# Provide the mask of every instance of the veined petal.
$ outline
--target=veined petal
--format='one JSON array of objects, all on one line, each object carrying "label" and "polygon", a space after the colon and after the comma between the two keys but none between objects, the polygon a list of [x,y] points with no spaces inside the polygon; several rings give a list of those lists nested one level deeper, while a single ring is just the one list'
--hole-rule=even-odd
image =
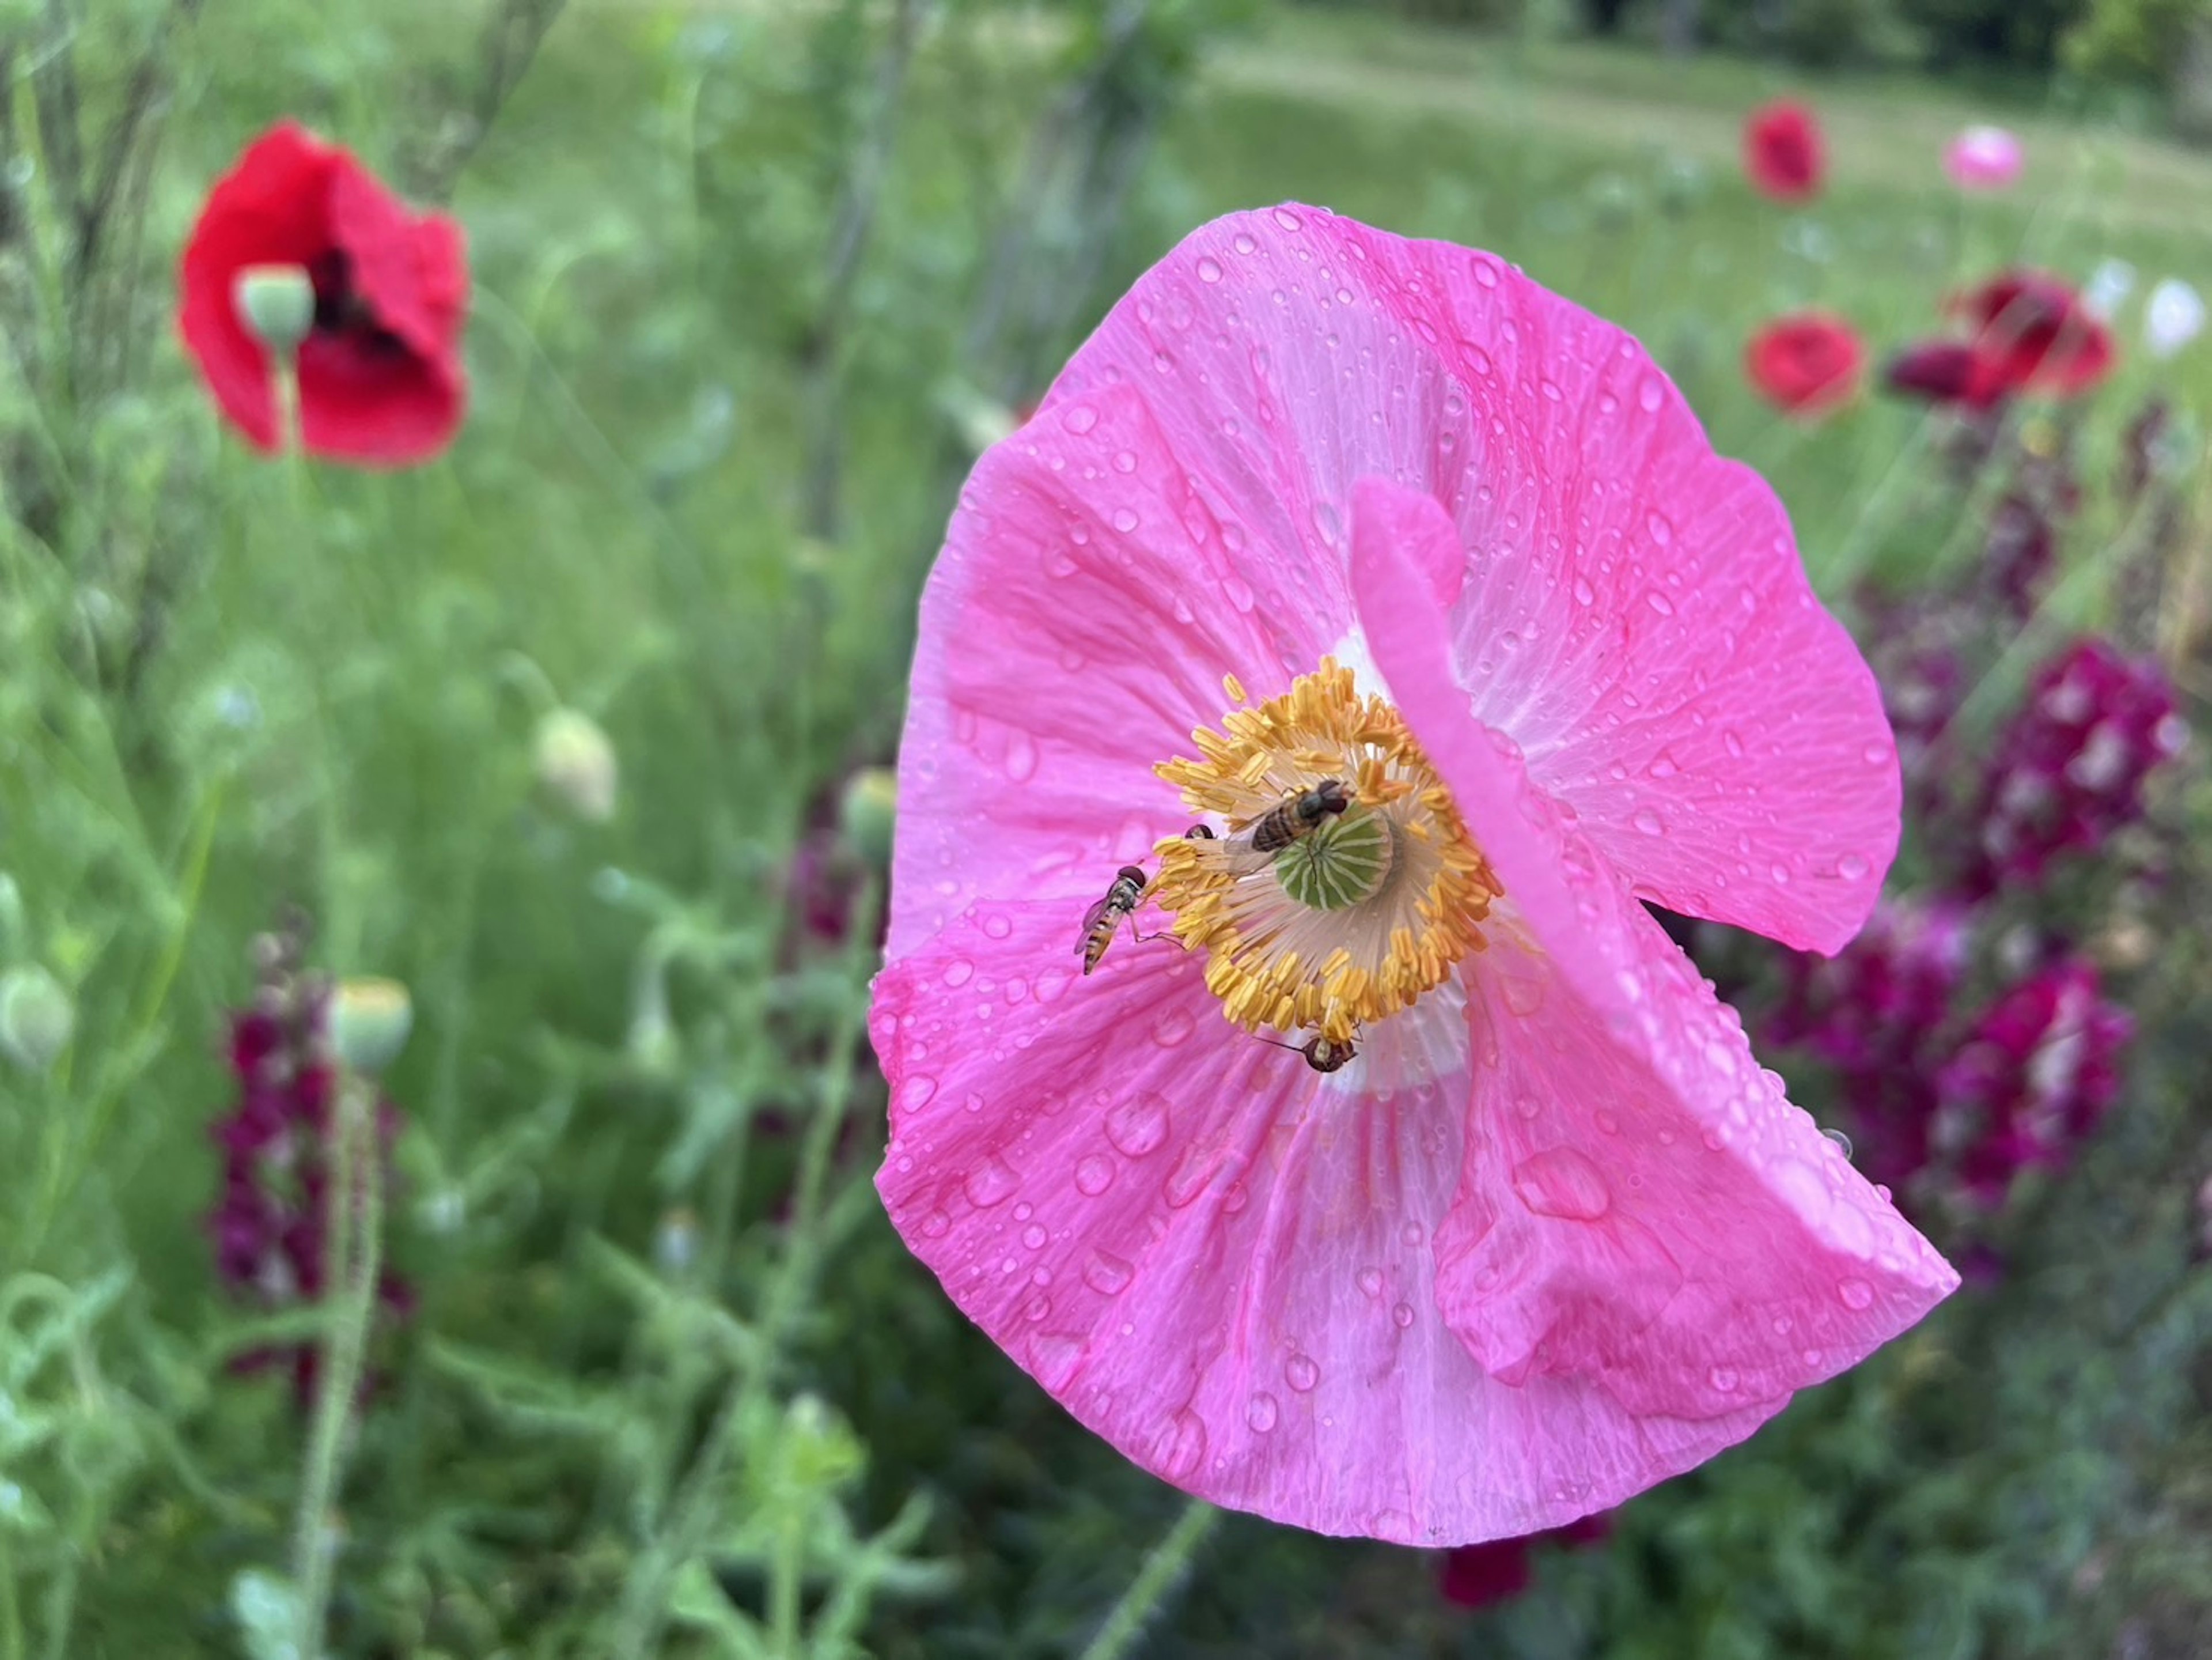
[{"label": "veined petal", "polygon": [[1216,513],[1303,556],[1312,587],[1331,592],[1345,561],[1355,481],[1371,475],[1435,498],[1450,517],[1467,575],[1451,613],[1455,667],[1480,718],[1516,740],[1541,787],[1569,804],[1641,891],[1672,908],[1752,928],[1800,947],[1837,950],[1869,914],[1896,845],[1899,792],[1895,757],[1871,672],[1809,590],[1783,508],[1756,473],[1716,455],[1680,394],[1632,337],[1477,250],[1397,238],[1315,209],[1291,206],[1231,216],[1200,228],[1144,276],[1060,375],[1044,410],[1122,386],[1150,393],[1183,462],[1218,487]]},{"label": "veined petal", "polygon": [[1225,672],[1264,697],[1312,666],[1350,627],[1350,599],[1340,564],[1290,593],[1282,576],[1298,559],[1261,544],[1218,508],[1224,492],[1184,468],[1152,410],[1132,388],[1111,386],[1057,402],[981,459],[966,488],[924,593],[905,735],[890,949],[896,959],[979,897],[1097,895],[1102,875],[1187,827],[1190,816],[1152,769],[1222,712]]},{"label": "veined petal", "polygon": [[1059,905],[975,906],[879,979],[872,1031],[893,1093],[893,1135],[878,1183],[896,1226],[963,1310],[1083,1422],[1151,1472],[1211,1500],[1320,1531],[1443,1545],[1514,1535],[1565,1522],[1694,1463],[1750,1432],[1771,1408],[1696,1419],[1639,1418],[1597,1379],[1555,1375],[1492,1377],[1447,1324],[1436,1244],[1465,1164],[1469,1082],[1464,1071],[1386,1098],[1361,1091],[1352,1071],[1323,1079],[1296,1055],[1225,1031],[1194,961],[1167,942],[1118,945],[1091,982],[1073,978],[1069,917]]},{"label": "veined petal", "polygon": [[1404,713],[1448,783],[1507,895],[1492,920],[1491,948],[1468,969],[1474,1087],[1463,1178],[1439,1252],[1439,1292],[1449,1317],[1488,1372],[1512,1383],[1558,1375],[1594,1382],[1637,1420],[1727,1418],[1738,1437],[1800,1387],[1837,1372],[1911,1324],[1958,1284],[1949,1267],[1832,1148],[1753,1059],[1738,1023],[1635,900],[1601,848],[1480,724],[1466,719],[1439,619],[1412,600],[1422,580],[1395,548],[1388,509],[1400,509],[1399,532],[1418,531],[1423,514],[1379,489],[1355,541],[1355,581],[1369,641]]}]

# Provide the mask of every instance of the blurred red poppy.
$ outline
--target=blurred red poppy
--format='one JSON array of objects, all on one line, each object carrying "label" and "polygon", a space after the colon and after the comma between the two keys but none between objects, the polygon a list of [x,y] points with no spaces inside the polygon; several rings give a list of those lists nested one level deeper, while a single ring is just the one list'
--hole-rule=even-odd
[{"label": "blurred red poppy", "polygon": [[258,137],[207,196],[181,259],[179,328],[220,410],[259,449],[276,450],[283,441],[270,352],[239,313],[234,289],[241,274],[254,268],[295,267],[307,273],[313,291],[313,325],[297,349],[300,442],[311,453],[372,465],[396,465],[428,459],[449,443],[465,409],[466,381],[457,353],[469,286],[461,230],[447,216],[411,214],[351,155],[286,120]]},{"label": "blurred red poppy", "polygon": [[1746,121],[1743,136],[1745,171],[1756,189],[1775,200],[1795,204],[1810,200],[1818,194],[1824,182],[1826,166],[1825,144],[1819,124],[1808,106],[1792,100],[1778,100],[1755,109]]},{"label": "blurred red poppy", "polygon": [[2084,392],[2105,377],[2113,364],[2113,345],[2109,328],[2087,309],[2078,292],[2061,277],[2034,271],[2008,271],[1949,300],[1946,309],[1975,325],[1975,349],[1993,362],[2007,390],[2070,396]]},{"label": "blurred red poppy", "polygon": [[2008,271],[1948,301],[1947,312],[1972,325],[1971,340],[1933,339],[1909,346],[1887,365],[1884,379],[1890,389],[1936,402],[1984,410],[2021,392],[2069,398],[2090,389],[2110,372],[2115,357],[2111,331],[2063,279],[2037,271]]},{"label": "blurred red poppy", "polygon": [[1774,319],[1757,331],[1746,346],[1745,371],[1754,389],[1769,402],[1793,416],[1818,417],[1848,399],[1857,388],[1864,362],[1863,343],[1846,319],[1829,312],[1807,311]]}]

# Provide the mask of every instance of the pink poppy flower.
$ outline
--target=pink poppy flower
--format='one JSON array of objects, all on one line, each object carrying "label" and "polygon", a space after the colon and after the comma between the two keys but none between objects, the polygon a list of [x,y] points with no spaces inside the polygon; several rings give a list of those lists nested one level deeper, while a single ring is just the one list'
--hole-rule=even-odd
[{"label": "pink poppy flower", "polygon": [[[1079,1419],[1150,1470],[1209,1499],[1318,1530],[1448,1546],[1557,1528],[1703,1461],[1920,1317],[1956,1278],[1757,1065],[1741,1028],[1640,900],[1833,952],[1868,915],[1898,836],[1898,762],[1872,676],[1808,586],[1782,508],[1749,470],[1714,456],[1681,398],[1634,340],[1486,255],[1287,205],[1206,225],[1138,282],[1056,380],[1034,420],[978,461],[923,596],[902,775],[890,934],[871,1030],[890,1087],[891,1139],[878,1183],[895,1225],[963,1309]],[[1149,879],[1140,910],[1087,976],[1078,952],[1085,914],[1133,861]],[[1299,833],[1269,854],[1253,822],[1281,807]]]},{"label": "pink poppy flower", "polygon": [[2022,169],[2023,150],[2020,139],[2009,131],[1992,125],[1978,125],[1964,129],[1945,149],[1942,163],[1948,175],[1961,190],[1993,191],[2007,188],[2016,181]]}]

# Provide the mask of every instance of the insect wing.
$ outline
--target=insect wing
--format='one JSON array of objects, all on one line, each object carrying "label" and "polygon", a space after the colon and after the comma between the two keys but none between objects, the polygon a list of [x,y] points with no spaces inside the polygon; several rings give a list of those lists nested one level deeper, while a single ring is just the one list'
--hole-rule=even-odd
[{"label": "insect wing", "polygon": [[1091,935],[1113,903],[1110,896],[1093,903],[1087,910],[1083,920],[1078,946],[1078,954],[1082,954],[1089,949]]}]

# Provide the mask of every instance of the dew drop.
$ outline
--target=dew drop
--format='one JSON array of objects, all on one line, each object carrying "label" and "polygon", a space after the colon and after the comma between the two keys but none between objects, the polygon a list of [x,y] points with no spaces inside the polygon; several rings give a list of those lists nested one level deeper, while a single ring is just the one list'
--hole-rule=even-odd
[{"label": "dew drop", "polygon": [[946,967],[942,976],[944,983],[948,987],[956,988],[967,983],[975,972],[973,964],[965,959],[956,959]]},{"label": "dew drop", "polygon": [[1822,1128],[1821,1134],[1840,1153],[1843,1158],[1848,1160],[1853,1156],[1853,1144],[1849,1135],[1840,1128]]},{"label": "dew drop", "polygon": [[1073,1177],[1076,1187],[1085,1196],[1095,1197],[1105,1192],[1114,1181],[1115,1172],[1111,1161],[1102,1155],[1091,1154],[1078,1162]]},{"label": "dew drop", "polygon": [[1046,1389],[1058,1394],[1072,1382],[1083,1359],[1085,1350],[1084,1340],[1066,1333],[1041,1333],[1031,1338],[1028,1346],[1028,1356],[1031,1371]]},{"label": "dew drop", "polygon": [[1709,1371],[1707,1380],[1712,1389],[1718,1393],[1732,1393],[1737,1389],[1740,1380],[1738,1372],[1735,1369],[1723,1366],[1715,1366]]},{"label": "dew drop", "polygon": [[1087,404],[1076,404],[1063,414],[1062,422],[1066,429],[1079,435],[1089,433],[1096,426],[1097,417],[1096,410]]},{"label": "dew drop", "polygon": [[1188,1479],[1203,1460],[1208,1441],[1203,1423],[1194,1411],[1185,1407],[1176,1411],[1157,1433],[1152,1447],[1153,1462],[1164,1478],[1177,1481]]},{"label": "dew drop", "polygon": [[1124,534],[1133,532],[1139,527],[1140,521],[1139,516],[1133,509],[1124,507],[1116,509],[1112,515],[1112,523],[1115,530]]},{"label": "dew drop", "polygon": [[932,1238],[942,1237],[949,1227],[949,1219],[942,1210],[934,1210],[927,1214],[921,1224],[921,1231],[925,1237]]},{"label": "dew drop", "polygon": [[1194,1018],[1188,1009],[1179,1006],[1171,1006],[1164,1012],[1151,1027],[1152,1043],[1164,1049],[1171,1049],[1181,1045],[1192,1036],[1195,1025]]},{"label": "dew drop", "polygon": [[1048,1232],[1041,1224],[1031,1222],[1023,1231],[1021,1237],[1023,1244],[1029,1250],[1035,1250],[1042,1249],[1048,1238]]},{"label": "dew drop", "polygon": [[1221,280],[1223,274],[1222,267],[1212,257],[1203,257],[1198,263],[1196,269],[1201,281],[1209,284],[1218,283]]},{"label": "dew drop", "polygon": [[1238,254],[1249,255],[1256,250],[1256,242],[1249,234],[1240,233],[1233,239],[1233,246]]},{"label": "dew drop", "polygon": [[1663,617],[1672,617],[1674,613],[1674,608],[1671,601],[1666,596],[1656,590],[1650,590],[1644,596],[1646,603],[1652,611]]},{"label": "dew drop", "polygon": [[1863,879],[1869,873],[1870,866],[1867,859],[1856,854],[1845,854],[1838,861],[1838,874],[1845,880],[1856,881]]},{"label": "dew drop", "polygon": [[1138,465],[1138,458],[1133,451],[1122,450],[1115,454],[1112,465],[1116,471],[1125,474],[1133,473]]},{"label": "dew drop", "polygon": [[1855,1310],[1863,1310],[1870,1307],[1875,1298],[1875,1288],[1863,1279],[1850,1278],[1840,1281],[1837,1287],[1837,1294],[1844,1305]]},{"label": "dew drop", "polygon": [[1127,1288],[1133,1278],[1133,1265],[1112,1253],[1094,1250],[1087,1258],[1082,1271],[1085,1284],[1102,1295],[1116,1296]]},{"label": "dew drop", "polygon": [[1414,1310],[1410,1304],[1401,1301],[1395,1304],[1392,1310],[1393,1322],[1401,1329],[1410,1328],[1414,1319]]},{"label": "dew drop", "polygon": [[1246,1420],[1249,1426],[1256,1433],[1267,1433],[1275,1426],[1279,1417],[1279,1405],[1274,1396],[1265,1391],[1254,1393],[1248,1404]]},{"label": "dew drop", "polygon": [[1379,1269],[1370,1267],[1360,1271],[1357,1277],[1357,1283],[1361,1292],[1370,1298],[1379,1296],[1382,1285],[1382,1276]]},{"label": "dew drop", "polygon": [[1317,1386],[1321,1371],[1316,1362],[1302,1353],[1292,1353],[1285,1362],[1284,1373],[1285,1381],[1293,1390],[1301,1393],[1310,1392]]},{"label": "dew drop", "polygon": [[984,918],[981,926],[986,935],[995,939],[1004,939],[1011,934],[1012,924],[1009,919],[1001,914],[994,911]]},{"label": "dew drop", "polygon": [[1012,1195],[1018,1184],[1018,1179],[1014,1171],[997,1154],[989,1154],[963,1178],[963,1188],[969,1201],[978,1208],[988,1208],[1002,1202]]},{"label": "dew drop", "polygon": [[1223,580],[1223,593],[1235,609],[1241,613],[1249,613],[1253,610],[1255,601],[1255,591],[1241,578],[1232,574]]},{"label": "dew drop", "polygon": [[1131,1158],[1142,1158],[1158,1149],[1166,1138],[1170,1126],[1166,1104],[1157,1095],[1146,1093],[1122,1104],[1108,1115],[1105,1125],[1107,1138],[1120,1152]]},{"label": "dew drop", "polygon": [[1276,223],[1285,230],[1295,232],[1302,228],[1303,222],[1299,216],[1286,207],[1279,207],[1273,210],[1273,216]]},{"label": "dew drop", "polygon": [[1006,778],[1016,782],[1025,782],[1035,775],[1038,758],[1035,744],[1026,733],[1017,731],[1009,738],[1003,760],[1003,769]]},{"label": "dew drop", "polygon": [[1515,1190],[1531,1212],[1566,1220],[1591,1221],[1602,1216],[1610,1209],[1611,1195],[1602,1173],[1595,1163],[1574,1148],[1561,1146],[1533,1155],[1516,1166],[1512,1177]]},{"label": "dew drop", "polygon": [[1664,824],[1657,813],[1650,808],[1640,808],[1632,815],[1632,822],[1638,831],[1649,836],[1656,836],[1664,834]]},{"label": "dew drop", "polygon": [[1594,603],[1595,596],[1594,588],[1587,580],[1578,576],[1573,584],[1573,593],[1576,602],[1587,607]]}]

